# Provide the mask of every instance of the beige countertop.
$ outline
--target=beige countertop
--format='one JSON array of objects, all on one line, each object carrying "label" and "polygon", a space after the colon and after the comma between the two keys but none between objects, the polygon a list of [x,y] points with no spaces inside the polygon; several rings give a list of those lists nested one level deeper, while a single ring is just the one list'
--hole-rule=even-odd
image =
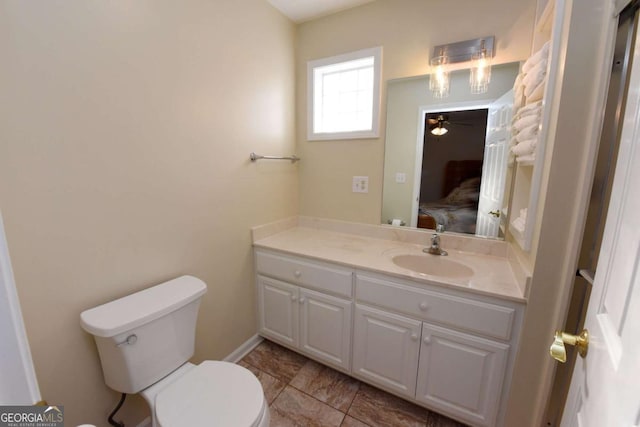
[{"label": "beige countertop", "polygon": [[444,242],[442,246],[450,254],[445,258],[461,263],[473,270],[473,276],[466,278],[457,278],[434,276],[420,273],[397,266],[391,259],[395,256],[405,254],[425,255],[422,251],[425,245],[393,240],[368,237],[360,235],[300,226],[295,226],[265,237],[261,237],[254,241],[254,247],[273,250],[287,254],[301,256],[334,263],[349,267],[443,287],[471,292],[517,302],[526,302],[523,292],[519,286],[508,260],[504,257],[469,252],[448,248]]}]

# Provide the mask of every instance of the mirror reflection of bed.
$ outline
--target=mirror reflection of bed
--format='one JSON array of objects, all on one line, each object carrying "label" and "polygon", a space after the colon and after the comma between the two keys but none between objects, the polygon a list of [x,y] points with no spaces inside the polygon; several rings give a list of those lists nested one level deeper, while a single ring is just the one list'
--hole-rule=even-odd
[{"label": "mirror reflection of bed", "polygon": [[482,109],[440,112],[432,112],[425,114],[424,143],[418,210],[418,228],[437,229],[439,225],[446,231],[475,234],[481,183],[488,109]]},{"label": "mirror reflection of bed", "polygon": [[481,181],[482,161],[474,160],[467,160],[463,161],[451,161],[447,163],[444,182],[446,196],[436,201],[420,201],[417,227],[436,230],[440,224],[443,230],[457,232],[475,234],[476,230],[477,214]]}]

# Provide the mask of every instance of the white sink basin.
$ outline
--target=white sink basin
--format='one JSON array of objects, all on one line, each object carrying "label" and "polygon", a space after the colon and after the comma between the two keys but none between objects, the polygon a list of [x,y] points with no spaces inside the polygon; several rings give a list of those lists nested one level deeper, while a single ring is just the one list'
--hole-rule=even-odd
[{"label": "white sink basin", "polygon": [[407,254],[403,255],[397,255],[392,258],[393,263],[400,267],[419,273],[435,276],[453,278],[465,278],[470,277],[475,273],[472,269],[465,265],[442,256],[432,255],[424,255]]}]

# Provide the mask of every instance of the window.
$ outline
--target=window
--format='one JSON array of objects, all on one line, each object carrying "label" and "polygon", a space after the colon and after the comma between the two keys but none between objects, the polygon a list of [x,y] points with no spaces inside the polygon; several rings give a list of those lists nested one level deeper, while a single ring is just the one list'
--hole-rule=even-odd
[{"label": "window", "polygon": [[315,140],[368,138],[379,137],[380,87],[380,76],[382,47],[378,47],[308,62],[308,140]]}]

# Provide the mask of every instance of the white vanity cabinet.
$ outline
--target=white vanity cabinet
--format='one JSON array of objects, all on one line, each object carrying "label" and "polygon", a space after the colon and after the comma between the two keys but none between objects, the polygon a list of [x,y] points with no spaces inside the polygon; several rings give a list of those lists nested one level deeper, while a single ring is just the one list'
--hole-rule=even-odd
[{"label": "white vanity cabinet", "polygon": [[525,306],[521,303],[453,288],[384,275],[262,249],[256,249],[259,331],[261,335],[413,402],[474,426],[501,426]]},{"label": "white vanity cabinet", "polygon": [[257,284],[258,286],[258,304],[259,332],[264,335],[284,344],[294,347],[298,347],[299,343],[299,307],[298,303],[299,291],[298,287],[290,284],[260,276],[258,276]]},{"label": "white vanity cabinet", "polygon": [[416,391],[416,375],[418,367],[422,322],[392,313],[387,312],[362,305],[356,303],[354,329],[353,370],[354,375],[379,385],[388,390],[413,399]]},{"label": "white vanity cabinet", "polygon": [[456,414],[475,425],[489,426],[494,425],[500,401],[509,345],[425,323],[422,329],[422,347],[420,351],[416,399],[439,412]]},{"label": "white vanity cabinet", "polygon": [[478,296],[472,298],[455,291],[415,285],[409,281],[368,273],[357,273],[356,278],[353,371],[354,375],[395,393],[409,396],[425,406],[476,426],[495,426],[506,390],[503,386],[509,362],[512,358],[517,338],[513,332],[520,325],[522,313],[518,304],[496,301]]},{"label": "white vanity cabinet", "polygon": [[313,358],[344,371],[350,371],[351,349],[352,301],[352,270],[325,265],[285,256],[257,251],[256,255],[258,302],[259,334],[299,351]]}]

